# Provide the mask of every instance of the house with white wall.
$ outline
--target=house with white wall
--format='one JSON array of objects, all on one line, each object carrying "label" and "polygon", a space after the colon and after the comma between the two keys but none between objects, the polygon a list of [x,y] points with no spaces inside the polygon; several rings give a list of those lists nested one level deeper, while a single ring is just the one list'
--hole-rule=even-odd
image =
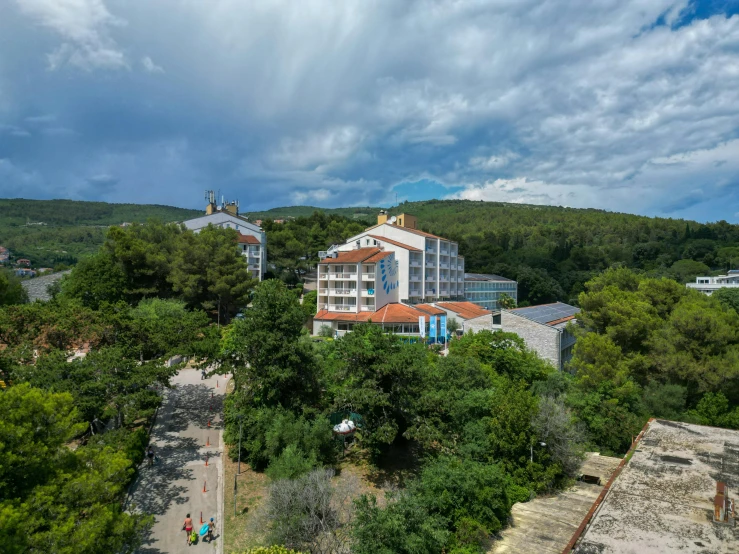
[{"label": "house with white wall", "polygon": [[266,233],[258,225],[239,215],[239,207],[238,202],[225,202],[221,205],[215,204],[215,194],[211,191],[207,191],[209,202],[204,216],[181,222],[186,228],[198,233],[209,225],[217,227],[234,229],[239,233],[238,242],[238,247],[243,256],[247,259],[248,269],[254,278],[258,278],[261,281],[267,269],[267,242]]},{"label": "house with white wall", "polygon": [[709,296],[714,292],[722,288],[739,288],[739,270],[729,270],[727,275],[711,276],[702,276],[696,277],[696,283],[686,283],[687,288],[691,288]]}]

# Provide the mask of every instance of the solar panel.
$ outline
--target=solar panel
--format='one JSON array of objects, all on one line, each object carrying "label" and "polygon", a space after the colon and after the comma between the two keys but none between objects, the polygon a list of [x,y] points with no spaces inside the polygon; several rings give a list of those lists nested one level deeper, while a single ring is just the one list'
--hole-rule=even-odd
[{"label": "solar panel", "polygon": [[554,304],[528,307],[516,309],[515,313],[533,321],[544,324],[553,321],[565,318],[570,317],[580,312],[579,308],[558,302]]}]

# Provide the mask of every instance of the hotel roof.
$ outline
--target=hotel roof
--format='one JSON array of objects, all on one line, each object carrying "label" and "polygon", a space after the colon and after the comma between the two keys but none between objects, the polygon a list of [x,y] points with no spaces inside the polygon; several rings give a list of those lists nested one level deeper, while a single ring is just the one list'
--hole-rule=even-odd
[{"label": "hotel roof", "polygon": [[491,281],[512,282],[516,282],[512,280],[498,275],[492,274],[465,273],[464,276],[465,281]]},{"label": "hotel roof", "polygon": [[421,250],[419,249],[388,238],[377,235],[368,235],[372,238],[384,242],[403,248],[407,250],[417,252],[421,252]]},{"label": "hotel roof", "polygon": [[374,323],[418,323],[419,317],[423,316],[428,321],[429,315],[423,311],[407,305],[399,303],[388,303],[379,310],[375,312],[346,313],[342,312],[330,312],[326,310],[321,310],[314,316],[314,320],[325,321],[335,321],[359,323],[366,322],[370,320]]},{"label": "hotel roof", "polygon": [[483,308],[478,305],[471,302],[463,301],[461,302],[437,302],[437,305],[442,308],[453,312],[463,319],[472,319],[484,316],[492,315],[492,312]]},{"label": "hotel roof", "polygon": [[[416,229],[412,229],[405,227],[397,225],[392,224],[385,222],[367,228],[365,231],[376,229],[384,225],[390,226],[396,229],[400,229],[417,235],[424,236],[430,238],[439,239],[448,242],[457,243],[455,241],[442,237],[421,231]],[[386,240],[386,239],[380,236],[381,240]]]},{"label": "hotel roof", "polygon": [[560,302],[513,309],[507,311],[539,323],[552,326],[574,319],[576,314],[580,312],[580,308],[568,305]]},{"label": "hotel roof", "polygon": [[238,242],[240,243],[251,244],[260,244],[260,242],[255,236],[251,235],[246,235],[240,234],[238,238]]},{"label": "hotel roof", "polygon": [[621,469],[614,474],[564,551],[576,554],[627,554],[638,553],[663,554],[678,552],[685,554],[723,554],[736,553],[739,542],[739,532],[734,525],[713,522],[714,501],[719,481],[728,484],[728,498],[736,500],[739,495],[739,431],[654,419],[649,421],[633,445]]},{"label": "hotel roof", "polygon": [[377,261],[393,253],[391,252],[385,252],[375,247],[366,247],[348,251],[339,251],[336,258],[328,257],[318,263],[321,264],[361,263],[363,262],[372,263]]}]

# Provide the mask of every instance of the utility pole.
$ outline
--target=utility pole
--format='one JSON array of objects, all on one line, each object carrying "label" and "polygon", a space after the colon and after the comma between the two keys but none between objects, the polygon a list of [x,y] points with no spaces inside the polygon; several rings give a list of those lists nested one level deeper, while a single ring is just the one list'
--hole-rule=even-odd
[{"label": "utility pole", "polygon": [[240,423],[239,444],[238,465],[238,475],[240,475],[240,469],[241,447],[242,431],[243,421],[243,414],[239,414],[238,418],[239,418]]}]

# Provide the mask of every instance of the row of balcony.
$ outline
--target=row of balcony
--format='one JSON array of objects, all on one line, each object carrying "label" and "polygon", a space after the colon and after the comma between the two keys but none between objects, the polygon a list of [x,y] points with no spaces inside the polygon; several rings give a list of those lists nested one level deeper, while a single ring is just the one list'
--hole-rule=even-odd
[{"label": "row of balcony", "polygon": [[[357,304],[322,304],[322,308],[330,311],[341,312],[357,312]],[[363,312],[369,311],[374,312],[375,310],[375,304],[362,304],[359,309]]]},{"label": "row of balcony", "polygon": [[[356,281],[357,277],[357,273],[321,273],[319,276],[319,280],[325,280],[329,279],[336,280],[352,280]],[[364,281],[375,281],[375,273],[363,274],[365,273],[361,274],[361,279]]]},{"label": "row of balcony", "polygon": [[[357,289],[341,289],[325,288],[323,289],[319,289],[319,295],[324,296],[357,296]],[[361,297],[373,297],[375,294],[375,289],[373,288],[371,289],[361,289]]]}]

